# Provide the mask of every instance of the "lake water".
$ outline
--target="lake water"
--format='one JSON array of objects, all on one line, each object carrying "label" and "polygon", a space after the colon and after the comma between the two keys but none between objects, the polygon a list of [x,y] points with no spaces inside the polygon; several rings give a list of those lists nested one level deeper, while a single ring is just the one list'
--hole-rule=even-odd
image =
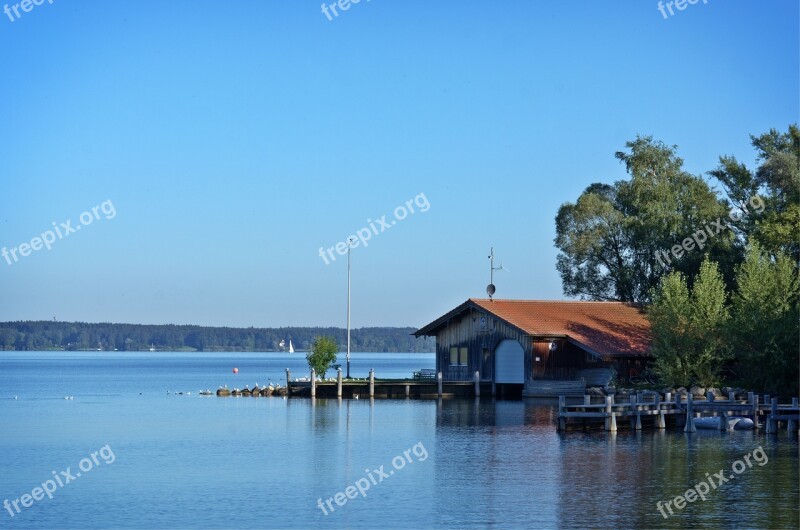
[{"label": "lake water", "polygon": [[[535,401],[455,400],[312,400],[305,398],[223,398],[198,396],[199,389],[283,382],[286,366],[296,375],[307,375],[303,354],[222,353],[0,352],[0,501],[9,500],[9,508],[0,508],[0,528],[381,528],[798,528],[798,441],[783,430],[776,436],[750,432],[699,432],[690,436],[676,430],[608,433],[556,432],[554,405]],[[382,377],[407,377],[414,369],[434,367],[433,354],[353,354],[351,373],[364,378],[371,367]],[[657,506],[714,477],[721,470],[733,477],[707,494],[664,518]],[[52,498],[37,490],[43,485],[52,491]],[[22,498],[33,493],[43,499]]]}]

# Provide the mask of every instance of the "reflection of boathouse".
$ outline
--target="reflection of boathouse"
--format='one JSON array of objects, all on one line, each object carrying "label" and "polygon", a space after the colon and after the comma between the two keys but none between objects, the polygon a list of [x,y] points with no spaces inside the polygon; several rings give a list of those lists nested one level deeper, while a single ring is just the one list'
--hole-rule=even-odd
[{"label": "reflection of boathouse", "polygon": [[482,381],[495,383],[501,395],[509,394],[544,395],[551,393],[584,393],[586,384],[605,384],[615,368],[620,379],[627,379],[638,374],[649,355],[650,326],[640,305],[616,302],[508,300],[471,299],[417,331],[416,336],[431,336],[436,338],[436,370],[441,372],[444,381],[470,381],[478,371]]}]

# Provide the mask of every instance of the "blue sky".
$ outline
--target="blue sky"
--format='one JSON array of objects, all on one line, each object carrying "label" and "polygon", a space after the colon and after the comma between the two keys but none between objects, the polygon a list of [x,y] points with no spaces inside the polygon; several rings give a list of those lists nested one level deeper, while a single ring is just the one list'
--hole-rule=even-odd
[{"label": "blue sky", "polygon": [[508,269],[495,275],[498,298],[563,299],[556,263],[554,217],[561,203],[574,200],[589,183],[626,178],[613,154],[640,133],[677,145],[689,171],[699,175],[715,167],[722,153],[753,163],[749,136],[798,121],[798,3],[794,0],[702,0],[664,20],[655,1],[508,1],[498,2],[363,0],[329,22],[318,1],[113,2],[53,0],[11,20],[0,12],[0,183],[0,247],[18,247],[63,221],[78,225],[81,213],[110,200],[117,215],[99,220],[10,264],[0,258],[0,320],[40,319],[245,326],[345,325],[346,261],[340,256],[327,266],[317,251],[331,246],[422,193],[430,204],[353,251],[353,326],[422,325],[468,298],[485,296],[489,246]]}]

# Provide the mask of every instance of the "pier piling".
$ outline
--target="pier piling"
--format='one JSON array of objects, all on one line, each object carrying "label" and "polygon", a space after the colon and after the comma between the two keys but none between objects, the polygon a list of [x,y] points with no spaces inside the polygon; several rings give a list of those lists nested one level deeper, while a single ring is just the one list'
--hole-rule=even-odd
[{"label": "pier piling", "polygon": [[[798,421],[794,419],[787,420],[787,429],[790,434],[797,434],[798,428]],[[796,398],[792,398],[792,408],[795,409],[798,407],[798,398],[794,397]]]},{"label": "pier piling", "polygon": [[315,369],[312,368],[310,372],[310,388],[311,396],[312,398],[316,397],[316,374]]},{"label": "pier piling", "polygon": [[774,419],[778,414],[778,398],[772,397],[770,404],[770,414],[767,420],[766,431],[767,434],[776,434],[778,431],[778,420]]},{"label": "pier piling", "polygon": [[690,391],[687,396],[687,402],[686,423],[684,428],[684,432],[688,433],[692,433],[697,432],[694,423],[693,396]]},{"label": "pier piling", "polygon": [[343,384],[342,377],[342,372],[341,368],[337,368],[337,398],[341,398],[342,396],[342,388]]},{"label": "pier piling", "polygon": [[605,425],[605,430],[611,432],[617,432],[616,418],[612,410],[612,406],[614,402],[614,396],[606,396],[606,405],[605,410],[606,414]]},{"label": "pier piling", "polygon": [[[630,399],[631,411],[635,413],[636,409],[637,399],[637,394],[631,394]],[[637,417],[633,413],[630,417],[630,426],[632,430],[637,430]],[[639,429],[641,428],[639,425]]]}]

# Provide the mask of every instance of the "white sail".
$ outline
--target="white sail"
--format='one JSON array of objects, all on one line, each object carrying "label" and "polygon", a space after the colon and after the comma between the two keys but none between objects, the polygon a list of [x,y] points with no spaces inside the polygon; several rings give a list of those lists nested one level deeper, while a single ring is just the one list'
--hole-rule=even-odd
[{"label": "white sail", "polygon": [[291,339],[290,338],[289,345],[289,353],[294,353],[294,350]]}]

